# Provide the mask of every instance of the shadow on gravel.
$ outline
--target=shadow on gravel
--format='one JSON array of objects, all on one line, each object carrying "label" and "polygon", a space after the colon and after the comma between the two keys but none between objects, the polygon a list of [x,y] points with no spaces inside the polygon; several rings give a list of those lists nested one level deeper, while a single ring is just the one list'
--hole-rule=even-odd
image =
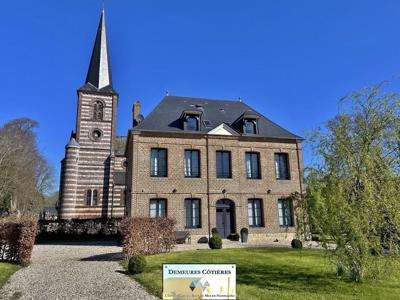
[{"label": "shadow on gravel", "polygon": [[88,257],[80,259],[80,261],[119,261],[123,260],[123,254],[121,253],[108,253],[106,254],[101,254]]},{"label": "shadow on gravel", "polygon": [[117,270],[114,272],[120,273],[125,275],[129,275],[130,274],[126,271],[121,270]]},{"label": "shadow on gravel", "polygon": [[117,240],[95,240],[91,241],[83,240],[82,241],[76,240],[47,240],[49,241],[41,242],[43,241],[35,243],[41,245],[51,245],[72,246],[111,246],[115,247],[116,246],[120,246]]}]

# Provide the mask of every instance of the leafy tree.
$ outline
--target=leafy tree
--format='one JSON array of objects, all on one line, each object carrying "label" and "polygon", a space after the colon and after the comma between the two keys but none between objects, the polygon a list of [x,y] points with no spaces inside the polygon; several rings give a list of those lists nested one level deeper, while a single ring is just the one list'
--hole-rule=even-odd
[{"label": "leafy tree", "polygon": [[34,131],[39,124],[31,119],[23,118],[13,120],[0,127],[0,212],[9,212],[18,211],[24,214],[29,213],[36,213],[45,200],[45,195],[51,190],[53,182],[53,171],[46,159],[40,153],[37,146],[36,135]]},{"label": "leafy tree", "polygon": [[396,259],[380,259],[386,248],[392,256],[399,254],[400,232],[400,107],[398,96],[394,93],[383,92],[381,85],[356,92],[341,100],[341,112],[314,133],[311,142],[316,161],[306,174],[307,191],[304,195],[296,194],[295,196],[302,219],[299,223],[303,233],[310,230],[314,233],[321,233],[323,242],[332,241],[337,247],[330,251],[337,268],[337,275],[348,275],[350,279],[358,282],[367,277],[376,277],[382,269],[382,261],[389,264],[394,263]]}]

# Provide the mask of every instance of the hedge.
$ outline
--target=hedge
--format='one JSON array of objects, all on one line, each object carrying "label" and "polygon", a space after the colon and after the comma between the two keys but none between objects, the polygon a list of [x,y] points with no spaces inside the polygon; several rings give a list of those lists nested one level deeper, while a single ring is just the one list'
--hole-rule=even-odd
[{"label": "hedge", "polygon": [[38,242],[54,240],[87,240],[110,239],[120,239],[119,226],[121,219],[100,219],[83,219],[61,220],[41,220],[38,224],[38,233],[37,240]]},{"label": "hedge", "polygon": [[24,217],[20,218],[14,217],[7,217],[5,218],[0,218],[0,259],[19,263],[26,266],[30,261],[32,252],[37,232],[37,220],[30,217]]},{"label": "hedge", "polygon": [[122,238],[123,253],[128,257],[136,255],[150,255],[170,251],[175,244],[175,233],[174,229],[175,221],[167,218],[126,218],[121,222],[120,227]]}]

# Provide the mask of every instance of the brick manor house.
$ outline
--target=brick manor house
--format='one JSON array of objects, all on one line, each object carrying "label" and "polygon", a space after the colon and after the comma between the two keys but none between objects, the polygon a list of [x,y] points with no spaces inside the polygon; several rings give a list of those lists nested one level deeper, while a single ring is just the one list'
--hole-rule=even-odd
[{"label": "brick manor house", "polygon": [[116,115],[119,94],[113,88],[104,12],[103,8],[85,84],[78,91],[76,130],[72,133],[61,164],[59,219],[79,219],[120,218],[127,216],[169,217],[177,220],[176,231],[190,231],[193,241],[209,235],[211,228],[217,227],[223,237],[240,232],[241,228],[249,228],[249,241],[256,241],[292,238],[295,232],[294,204],[287,198],[291,193],[303,190],[301,174],[303,169],[301,138],[280,127],[241,101],[216,100],[190,97],[166,96],[146,118],[140,112],[140,101],[133,104],[132,126],[126,136],[116,136]]}]

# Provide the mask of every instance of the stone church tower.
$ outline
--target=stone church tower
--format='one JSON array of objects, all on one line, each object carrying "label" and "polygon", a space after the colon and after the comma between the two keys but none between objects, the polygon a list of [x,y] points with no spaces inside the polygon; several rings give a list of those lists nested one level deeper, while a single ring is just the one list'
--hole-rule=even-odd
[{"label": "stone church tower", "polygon": [[103,8],[101,15],[94,46],[86,79],[85,85],[78,89],[78,100],[76,126],[76,131],[72,133],[70,141],[66,146],[65,158],[62,160],[61,171],[59,209],[59,217],[63,219],[84,218],[112,218],[124,216],[125,198],[125,175],[126,161],[124,154],[126,137],[116,137],[116,118],[118,98],[118,94],[113,88],[105,19],[105,13]]}]

